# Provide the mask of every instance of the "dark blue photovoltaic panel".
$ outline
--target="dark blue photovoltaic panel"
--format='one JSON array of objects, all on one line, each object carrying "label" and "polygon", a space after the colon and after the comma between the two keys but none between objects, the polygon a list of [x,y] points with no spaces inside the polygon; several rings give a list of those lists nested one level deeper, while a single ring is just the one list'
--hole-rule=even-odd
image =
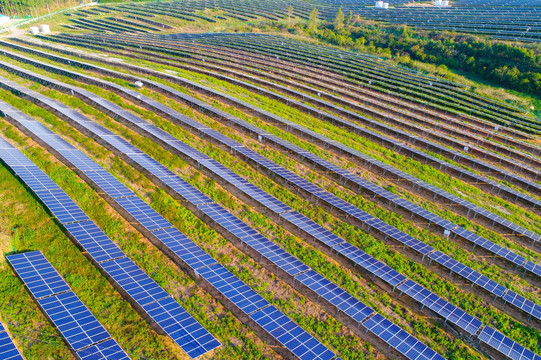
[{"label": "dark blue photovoltaic panel", "polygon": [[123,184],[115,177],[107,171],[102,168],[98,170],[94,171],[89,171],[85,172],[85,175],[109,196],[114,199],[120,197],[127,197],[134,196],[133,192]]},{"label": "dark blue photovoltaic panel", "polygon": [[271,262],[287,273],[292,276],[309,269],[309,267],[268,239],[258,233],[257,235],[246,237],[241,240]]},{"label": "dark blue photovoltaic panel", "polygon": [[160,180],[170,187],[188,202],[196,206],[204,204],[208,204],[214,201],[207,196],[187,182],[179,177],[167,177],[165,178],[161,178]]},{"label": "dark blue photovoltaic panel", "polygon": [[146,203],[138,197],[128,197],[126,198],[118,198],[114,200],[131,215],[136,221],[141,223],[146,229],[150,231],[154,231],[160,229],[168,228],[174,226],[166,220]]},{"label": "dark blue photovoltaic panel", "polygon": [[454,305],[443,299],[411,280],[407,280],[406,282],[398,286],[398,289],[411,297],[438,314],[445,319],[471,335],[476,334],[482,325],[481,321],[460,309]]},{"label": "dark blue photovoltaic panel", "polygon": [[5,330],[2,324],[0,322],[0,359],[5,360],[23,360],[23,358],[13,342],[9,335]]},{"label": "dark blue photovoltaic panel", "polygon": [[302,360],[329,360],[334,358],[335,354],[323,345],[272,305],[265,308],[254,313],[250,316],[255,322],[272,335],[282,344],[296,356]]},{"label": "dark blue photovoltaic panel", "polygon": [[192,358],[199,357],[207,352],[220,346],[220,343],[172,298],[167,298],[143,306],[144,309],[159,326]]},{"label": "dark blue photovoltaic panel", "polygon": [[40,170],[38,170],[34,167],[16,167],[15,170],[17,176],[31,189],[35,192],[46,190],[55,190],[60,188],[52,179]]},{"label": "dark blue photovoltaic panel", "polygon": [[219,264],[216,264],[200,269],[199,274],[219,291],[245,313],[249,314],[265,306],[270,305],[267,301],[230,272],[226,268]]},{"label": "dark blue photovoltaic panel", "polygon": [[375,315],[363,323],[363,324],[368,330],[394,348],[409,359],[414,360],[423,360],[427,359],[440,360],[444,360],[446,359],[412,336],[379,314]]},{"label": "dark blue photovoltaic panel", "polygon": [[295,277],[295,279],[311,289],[323,298],[335,306],[340,310],[358,322],[362,321],[375,311],[361,302],[342,289],[319,274],[312,270],[310,270]]},{"label": "dark blue photovoltaic panel", "polygon": [[479,340],[512,360],[541,360],[541,356],[535,354],[492,328],[488,326],[485,326],[479,336]]},{"label": "dark blue photovoltaic panel", "polygon": [[38,302],[61,333],[72,348],[77,350],[103,340],[110,338],[109,334],[78,298],[72,291],[60,294],[38,300]]},{"label": "dark blue photovoltaic panel", "polygon": [[11,169],[12,167],[15,171],[15,167],[36,167],[36,165],[17,149],[9,145],[11,147],[4,149],[0,149],[0,157]]},{"label": "dark blue photovoltaic panel", "polygon": [[116,282],[141,306],[170,296],[131,260],[127,257],[109,261],[100,264],[107,273]]},{"label": "dark blue photovoltaic panel", "polygon": [[86,222],[74,223],[64,225],[66,229],[93,259],[98,263],[109,260],[126,256],[114,242],[92,221],[84,221]]},{"label": "dark blue photovoltaic panel", "polygon": [[291,211],[292,209],[274,197],[270,195],[256,186],[247,182],[246,184],[240,184],[236,185],[237,188],[268,208],[272,211],[276,213],[281,213]]},{"label": "dark blue photovoltaic panel", "polygon": [[176,228],[167,228],[169,229],[160,230],[153,232],[153,234],[189,266],[194,269],[196,269],[216,263],[216,260],[214,259],[199,247]]},{"label": "dark blue photovoltaic panel", "polygon": [[77,351],[77,355],[83,360],[129,360],[129,358],[125,352],[120,347],[115,340],[109,339],[98,344],[94,345],[82,350]]},{"label": "dark blue photovoltaic panel", "polygon": [[36,251],[17,254],[6,256],[8,261],[36,299],[71,290],[65,281],[44,256],[41,252]]},{"label": "dark blue photovoltaic panel", "polygon": [[511,290],[508,290],[503,297],[504,301],[508,302],[512,304],[518,308],[529,314],[536,319],[541,320],[541,306],[540,306],[532,301],[527,299]]},{"label": "dark blue photovoltaic panel", "polygon": [[39,197],[40,199],[60,222],[64,225],[68,223],[91,220],[88,217],[68,195],[63,190],[60,189],[56,190],[47,190],[39,193]]},{"label": "dark blue photovoltaic panel", "polygon": [[153,175],[160,178],[163,177],[172,177],[176,176],[176,174],[155,160],[151,157],[145,154],[133,154],[128,156],[142,167],[143,167]]},{"label": "dark blue photovoltaic panel", "polygon": [[202,205],[198,207],[202,212],[223,227],[237,238],[241,238],[257,234],[257,232],[232,214],[228,211],[216,203]]},{"label": "dark blue photovoltaic panel", "polygon": [[60,154],[74,166],[74,167],[83,172],[89,172],[93,171],[102,170],[102,168],[94,161],[81,151],[77,149],[72,150],[62,150]]},{"label": "dark blue photovoltaic panel", "polygon": [[325,244],[330,247],[334,247],[338,244],[345,242],[346,241],[342,239],[305,216],[295,211],[285,212],[279,215],[312,236],[319,241]]}]

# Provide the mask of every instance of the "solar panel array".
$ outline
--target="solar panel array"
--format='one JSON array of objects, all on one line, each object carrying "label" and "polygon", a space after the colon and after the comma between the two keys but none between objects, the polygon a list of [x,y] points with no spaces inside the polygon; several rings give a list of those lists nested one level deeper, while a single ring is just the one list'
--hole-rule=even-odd
[{"label": "solar panel array", "polygon": [[[127,360],[129,358],[107,331],[74,293],[69,286],[40,251],[33,251],[6,256],[6,258],[14,270],[26,286],[40,307],[62,335],[71,350],[81,358]],[[107,352],[105,353],[101,350],[105,341],[107,344]]]},{"label": "solar panel array", "polygon": [[[78,206],[60,187],[53,188],[50,181],[47,189],[43,189],[43,185],[24,181],[29,172],[43,179],[47,177],[45,173],[29,160],[18,150],[11,146],[4,146],[0,151],[0,158],[34,193],[65,228],[79,246],[108,274],[111,281],[119,285],[128,296],[130,301],[142,307],[148,314],[147,307],[168,305],[172,310],[155,314],[152,318],[159,327],[193,358],[197,357],[219,346],[221,344],[175,301],[171,302],[171,296],[157,284],[122,252],[118,247]],[[36,275],[25,280],[26,273],[21,276],[39,303],[46,311],[50,308],[52,321],[57,323],[52,315],[57,316],[61,319],[65,313],[60,307],[63,302],[76,301],[65,297],[63,291],[69,290],[63,281],[49,271],[47,281]],[[15,116],[32,123],[32,128],[46,127],[13,108],[4,102],[0,102],[0,111],[6,116]],[[60,152],[77,150],[71,145],[55,148],[61,138],[55,135],[47,135],[39,138]],[[138,276],[128,276],[122,271],[114,271],[116,264],[130,267],[130,271]],[[57,298],[46,297],[57,293]],[[91,160],[87,157],[87,163],[92,164]],[[12,265],[17,260],[13,256]],[[98,347],[95,351],[105,351]],[[150,294],[142,297],[141,294]],[[59,314],[53,312],[59,310]],[[69,344],[75,348],[74,344]]]},{"label": "solar panel array", "polygon": [[[368,223],[371,228],[382,231],[386,236],[390,236],[417,251],[424,256],[429,255],[430,260],[434,260],[451,271],[460,275],[497,297],[503,298],[505,294],[509,300],[505,300],[525,312],[531,317],[539,318],[539,311],[541,307],[510,290],[482,275],[423,243],[362,212],[355,215]],[[172,140],[171,136],[161,130],[136,119],[131,124],[143,128],[147,135],[163,141],[163,143],[172,142],[171,147],[177,150],[179,154],[184,155],[196,160],[200,166],[208,168],[215,174],[241,190],[247,186],[247,182],[221,165],[177,140]],[[318,240],[329,246],[334,247],[317,237],[323,233],[326,241],[331,241],[334,246],[345,241],[330,233],[323,228],[297,212],[291,212],[289,208],[282,204],[278,211],[284,219],[294,226],[301,228]],[[405,282],[406,278],[385,266],[380,269],[376,266],[370,268],[363,263],[355,260],[368,255],[356,248],[351,246],[342,254],[358,265],[367,269],[371,273],[377,274],[379,278],[395,287],[401,282]],[[199,208],[205,213],[212,212],[211,218],[218,222],[227,223],[226,229],[239,238],[253,236],[249,227],[243,225],[236,219],[228,219],[209,203]],[[191,126],[207,135],[215,138],[239,151],[245,153],[250,151],[213,130],[204,128],[200,125],[192,122]],[[269,209],[275,208],[280,202],[275,199],[271,200],[267,198],[267,202],[260,200],[267,194],[259,190],[260,195],[254,198]],[[329,194],[319,196],[336,207],[352,206]],[[451,318],[450,322],[456,325],[468,333],[472,334],[470,326],[465,326],[462,320],[457,318]],[[461,312],[480,328],[480,322],[452,305],[453,312]],[[169,174],[166,170],[152,166],[150,171],[158,175]],[[318,192],[318,188],[299,178],[294,180],[303,184],[313,191]],[[282,170],[282,176],[287,175],[292,182],[296,175]],[[271,168],[277,168],[271,162],[261,160],[260,163],[264,163]],[[248,195],[252,197],[258,188],[252,186]],[[282,140],[278,140],[282,146],[294,146]],[[444,303],[447,308],[450,304],[433,294],[432,295]],[[314,159],[318,158],[303,151],[303,155]],[[138,95],[138,99],[144,101],[153,101]],[[180,114],[175,115],[181,121],[187,121]],[[284,266],[283,270],[291,274],[291,269]],[[116,117],[122,117],[121,113],[117,111]],[[440,313],[446,320],[445,313]],[[338,169],[347,174],[346,170]],[[335,247],[336,251],[343,248]],[[382,264],[373,259],[371,260],[377,263]],[[332,170],[337,171],[336,166]],[[439,308],[435,308],[438,314]],[[370,223],[371,217],[374,221]],[[145,160],[145,164],[150,163]]]},{"label": "solar panel array", "polygon": [[[467,212],[467,216],[473,219],[477,218],[481,218],[492,223],[492,226],[495,230],[494,224],[506,229],[505,235],[513,235],[518,239],[522,241],[528,240],[534,248],[541,246],[541,235],[535,233],[504,218],[473,204],[470,202],[440,189],[399,170],[378,161],[357,151],[351,149],[343,145],[327,139],[322,141],[328,148],[351,156],[357,161],[370,168],[379,170],[380,175],[388,177],[392,180],[401,184],[405,181],[407,183],[412,184],[412,189],[424,195],[429,194],[440,200],[441,205],[447,206],[454,211],[460,209]],[[536,204],[539,202],[514,190],[509,189],[508,193],[512,194],[517,197],[532,204]],[[293,100],[289,99],[288,104],[296,103],[300,106],[307,106]],[[503,185],[493,183],[493,185],[498,187],[498,191],[502,191]],[[352,125],[357,133],[363,127]],[[335,116],[330,116],[337,121],[343,121]],[[257,92],[264,92],[264,89],[258,88]],[[214,74],[214,76],[225,78],[224,76]],[[412,148],[416,153],[420,152]],[[443,165],[447,166],[447,162]]]},{"label": "solar panel array", "polygon": [[[79,151],[77,160],[86,164],[84,171],[78,170],[90,178],[101,189],[116,202],[123,207],[130,217],[148,231],[160,242],[242,311],[247,315],[253,316],[272,305],[216,261],[132,192],[128,188],[76,148],[70,145],[70,149],[55,149],[61,156]],[[124,256],[118,256],[120,250],[109,250],[111,242],[106,236],[90,221],[80,223],[70,223],[65,225],[69,232],[81,242],[87,251],[92,254],[104,270],[149,316],[193,358],[213,349],[220,345],[211,335],[186,313],[184,309],[128,258]],[[274,328],[265,324],[260,325],[300,359],[333,359],[335,354],[296,324],[290,320],[281,312],[277,312],[274,316],[281,321],[285,319],[289,320],[287,327],[297,336],[295,341],[285,341],[284,337],[278,336]],[[54,137],[60,139],[56,134],[46,139],[39,136],[39,131],[33,132],[43,125],[5,103],[0,102],[0,111],[19,125],[54,149],[55,141],[47,142]],[[196,195],[196,199],[208,198],[182,179],[176,179],[176,187],[189,189],[188,195],[191,200]],[[100,126],[87,119],[84,124],[79,124],[95,131],[98,135]],[[162,166],[146,155],[143,163],[148,164],[152,161],[157,166]],[[110,144],[124,144],[115,137]],[[221,215],[225,218],[232,214],[222,211]],[[134,156],[141,158],[141,153],[138,149]],[[90,227],[73,226],[90,223]],[[362,303],[348,295],[352,302]],[[113,137],[107,135],[100,135],[107,140]],[[136,148],[131,146],[127,148],[133,153]],[[291,257],[287,260],[299,262]],[[0,157],[3,158],[2,150],[0,148]],[[88,245],[90,239],[95,241]],[[5,85],[4,78],[0,80]],[[343,295],[347,293],[340,289]],[[99,172],[102,176],[95,176]],[[252,306],[247,306],[248,301]]]},{"label": "solar panel array", "polygon": [[4,360],[23,360],[23,358],[13,342],[13,341],[7,332],[2,323],[0,323],[0,358]]},{"label": "solar panel array", "polygon": [[[178,64],[175,57],[154,54],[158,51],[169,54],[183,55],[182,63],[213,69],[247,78],[260,84],[271,87],[295,96],[305,97],[306,92],[329,99],[337,103],[369,114],[377,119],[400,127],[404,127],[421,135],[439,140],[460,150],[464,148],[464,143],[447,136],[439,136],[438,131],[444,131],[451,136],[461,136],[468,140],[468,153],[503,164],[513,169],[517,168],[524,173],[535,177],[539,175],[535,169],[523,166],[522,161],[539,164],[539,160],[520,151],[509,148],[487,140],[483,137],[468,135],[450,128],[440,122],[437,123],[402,111],[396,106],[385,106],[378,102],[377,106],[386,108],[387,113],[354,103],[341,97],[335,96],[331,92],[351,97],[356,97],[352,93],[334,87],[327,92],[320,92],[328,88],[320,83],[321,76],[312,76],[319,81],[311,83],[317,84],[318,90],[302,84],[308,81],[304,71],[300,71],[281,62],[275,66],[279,69],[287,69],[287,72],[280,71],[279,76],[272,75],[277,70],[269,71],[268,66],[274,62],[270,59],[262,59],[259,71],[251,69],[257,61],[251,53],[249,61],[242,61],[243,67],[231,62],[231,57],[237,60],[235,55],[224,57],[224,49],[213,46],[199,44],[195,45],[190,42],[181,43],[171,41],[167,42],[154,39],[150,40],[148,36],[124,36],[120,39],[114,36],[100,35],[100,38],[104,38],[127,49],[133,47],[132,51],[140,53],[149,54],[174,61],[173,65]],[[508,178],[526,188],[536,184],[490,166],[478,159],[473,159],[458,152],[454,152],[425,140],[410,136],[391,127],[383,125],[369,118],[338,108],[327,103],[325,106],[333,110],[342,112],[349,116],[355,116],[365,124],[369,124],[381,131],[412,140],[432,151],[442,153],[456,161],[465,161],[469,166],[477,167],[482,171],[488,171],[506,179]],[[404,119],[420,122],[438,130],[436,131],[426,131]],[[488,147],[519,161],[515,162],[480,147],[472,147],[472,143],[478,146]],[[484,132],[480,135],[497,137],[497,140],[510,141],[509,137],[501,137],[492,130],[490,133]],[[299,77],[297,82],[285,78],[294,78],[294,72],[299,72],[303,75]],[[522,151],[526,145],[520,142],[512,141],[512,145],[518,145]],[[403,118],[397,119],[387,115],[398,113]],[[304,90],[304,94],[291,90],[295,87]],[[527,145],[528,150],[538,153],[539,150]],[[261,76],[270,79],[273,83],[260,80]],[[194,53],[199,55],[204,61],[194,59]],[[278,86],[277,83],[285,83],[289,87]],[[228,62],[213,61],[214,57]],[[453,171],[461,171],[460,167],[453,167]],[[406,107],[408,103],[401,103],[399,107]],[[230,71],[238,68],[242,73]],[[394,142],[389,142],[393,147],[398,145]],[[148,51],[140,50],[143,45]],[[256,75],[247,77],[245,74]],[[361,91],[365,88],[355,88]],[[463,123],[458,126],[464,127]],[[313,101],[309,96],[308,100]],[[96,39],[94,43],[100,40]]]},{"label": "solar panel array", "polygon": [[[261,235],[218,204],[211,201],[197,204],[199,211],[221,227],[226,232],[239,239],[257,253],[300,282],[357,322],[364,320],[375,311],[314,271],[271,241]],[[147,205],[134,196],[115,199],[129,214],[149,231],[156,232],[156,237],[169,240],[170,234],[163,233],[173,227],[167,222],[161,223],[164,219]],[[244,300],[245,295],[238,291],[239,287],[231,285],[231,280],[223,280],[233,276],[220,264],[213,264],[209,266],[197,268],[195,271],[251,317],[256,312],[248,313],[243,307],[254,302]],[[184,193],[188,192],[188,199],[198,192],[202,198],[203,194],[180,178],[169,175],[169,170],[153,159],[133,149],[127,156],[158,179],[165,179],[172,185],[170,179],[174,177],[178,185],[173,189],[179,196],[184,197]],[[202,163],[220,169],[221,173],[229,175],[229,179],[243,180],[229,170],[207,157],[177,140],[172,140],[170,136],[152,125],[135,120],[132,125],[151,128],[154,134],[162,134],[168,143],[185,152],[194,154]],[[335,355],[328,350],[321,353],[321,343],[305,354],[307,344],[314,345],[314,339],[299,327],[294,333],[307,340],[304,346],[297,348],[298,342],[285,341],[281,336],[276,339],[298,357],[309,359],[320,353],[320,358],[331,358]],[[410,342],[426,348],[425,354],[430,353],[434,359],[443,359],[438,354],[415,339],[405,331],[401,330],[402,337],[414,339]],[[85,123],[77,122],[77,124],[87,128],[93,136],[100,136],[95,125],[88,118]],[[256,311],[263,311],[269,304],[248,288],[245,292],[267,304]],[[277,331],[271,323],[258,323],[272,334]],[[374,266],[388,269],[383,273],[395,272],[373,258]],[[102,141],[116,148],[117,140],[108,143],[111,136],[101,136]],[[19,86],[18,90],[28,95],[40,96]],[[121,277],[115,272],[106,269],[107,273]],[[113,110],[114,104],[108,103],[109,110]],[[323,229],[313,222],[314,229]],[[130,201],[129,206],[122,205],[126,200]],[[124,187],[119,181],[115,188]],[[310,271],[310,277],[302,276]],[[253,312],[254,306],[248,307]],[[73,87],[74,91],[82,91]],[[62,85],[56,82],[55,86]],[[103,99],[102,104],[107,103]],[[187,260],[193,260],[192,256]],[[208,128],[204,131],[210,132]],[[137,207],[132,205],[138,203]]]},{"label": "solar panel array", "polygon": [[[225,228],[229,230],[238,237],[254,237],[250,230],[244,227],[233,219],[229,218],[225,213],[221,213],[217,208],[210,206],[212,204],[205,204],[200,208],[204,208],[203,212],[211,214],[215,218],[218,223],[222,223],[226,224]],[[234,173],[228,173],[227,169],[220,167],[220,165],[207,159],[202,159],[201,154],[197,154],[200,163],[213,170],[217,174],[228,181],[232,183],[236,182],[240,185],[246,186],[248,184],[242,183],[242,179],[239,180],[238,175],[236,178]],[[172,177],[171,173],[164,168],[160,168],[159,166],[151,164],[151,162],[141,159],[144,157],[139,155],[142,158],[137,162],[144,164],[149,171],[151,173],[157,177]],[[463,324],[461,328],[466,329],[475,328],[480,329],[481,326],[477,327],[478,323],[471,319],[464,320],[467,315],[462,314],[458,316],[454,314],[445,320],[454,321],[459,324]],[[200,124],[195,126],[200,132],[217,139],[229,146],[240,148],[240,152],[245,150],[241,149],[240,145],[233,143],[222,135],[217,133],[214,134],[211,130],[202,128]],[[386,277],[388,283],[392,283],[396,278],[400,279],[400,277],[391,272],[390,274],[380,275],[384,280]],[[299,269],[290,266],[282,268],[286,271],[292,271],[293,274],[298,273]],[[145,129],[155,136],[160,136],[159,129]],[[502,292],[493,283],[486,286],[491,286],[495,294]],[[268,198],[266,200],[271,204],[280,208],[280,204],[273,200]],[[440,315],[445,316],[444,314],[450,310],[448,308],[444,310],[440,310]],[[469,278],[463,274],[463,268],[456,273],[461,273],[464,277]],[[401,346],[405,346],[410,342],[406,341],[404,343],[400,342]],[[286,214],[290,211],[286,210],[278,210],[285,214]],[[309,187],[314,191],[316,189],[307,184],[303,185]],[[404,284],[404,281],[397,280],[396,285],[401,283]],[[439,304],[442,309],[445,307],[445,304]],[[258,192],[252,188],[251,190],[254,194]],[[184,145],[183,152],[188,151]],[[281,140],[276,140],[277,143],[282,142]],[[415,350],[421,345],[417,344]],[[282,176],[287,176],[287,174],[282,174]],[[291,178],[287,180],[293,182]],[[264,196],[264,194],[259,194],[259,196]],[[316,230],[321,232],[321,228]],[[457,266],[455,262],[452,266]],[[470,333],[474,334],[475,330]],[[382,228],[386,227],[382,224]],[[408,348],[413,350],[413,347]],[[303,181],[296,181],[299,183]],[[171,141],[170,137],[168,140]],[[302,218],[301,220],[305,222]]]}]

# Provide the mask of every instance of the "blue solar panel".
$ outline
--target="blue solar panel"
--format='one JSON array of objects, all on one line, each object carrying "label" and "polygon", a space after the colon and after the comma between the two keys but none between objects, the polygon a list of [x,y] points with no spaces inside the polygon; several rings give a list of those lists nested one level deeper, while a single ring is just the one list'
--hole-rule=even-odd
[{"label": "blue solar panel", "polygon": [[82,360],[129,360],[129,358],[124,351],[120,347],[115,340],[111,339],[102,342],[84,349],[77,351],[77,356]]},{"label": "blue solar panel", "polygon": [[144,309],[150,316],[164,331],[169,336],[192,358],[199,357],[207,352],[220,346],[220,343],[172,298],[166,298],[143,306]]},{"label": "blue solar panel", "polygon": [[98,263],[109,260],[126,256],[114,242],[92,221],[84,221],[86,222],[74,223],[64,225],[67,231],[74,237],[75,241],[81,245],[86,252]]},{"label": "blue solar panel", "polygon": [[101,264],[103,268],[112,279],[117,283],[141,306],[170,296],[131,260],[125,257],[119,259],[108,261]]},{"label": "blue solar panel", "polygon": [[54,190],[59,188],[57,184],[53,181],[43,172],[35,167],[16,167],[15,170],[17,176],[31,189],[35,192],[46,190]]},{"label": "blue solar panel", "polygon": [[541,321],[541,306],[540,306],[532,301],[523,297],[516,293],[510,290],[508,290],[503,297],[504,301],[510,303],[535,318]]},{"label": "blue solar panel", "polygon": [[196,269],[216,263],[216,260],[211,257],[176,228],[168,228],[170,229],[159,230],[152,233],[176,255],[185,262],[189,266],[193,269]]},{"label": "blue solar panel", "polygon": [[270,305],[267,301],[230,272],[226,268],[219,264],[214,264],[199,270],[199,274],[227,298],[236,306],[245,313],[249,314],[265,306]]},{"label": "blue solar panel", "polygon": [[130,159],[134,161],[143,167],[153,175],[159,178],[166,177],[172,177],[176,176],[176,174],[149,156],[145,154],[130,154]]},{"label": "blue solar panel", "polygon": [[31,252],[22,253],[7,256],[7,259],[15,271],[25,284],[34,297],[38,299],[70,290],[69,286],[43,255],[40,251],[33,251]]},{"label": "blue solar panel", "polygon": [[85,154],[79,150],[76,149],[72,150],[63,150],[60,152],[63,157],[70,162],[73,166],[81,171],[86,172],[96,171],[102,169],[96,162],[91,159]]},{"label": "blue solar panel", "polygon": [[295,279],[311,289],[323,298],[335,306],[341,311],[356,321],[361,322],[375,311],[361,302],[342,289],[319,274],[312,270],[310,270],[295,277]]},{"label": "blue solar panel", "polygon": [[222,207],[215,203],[202,205],[198,207],[202,212],[228,231],[230,233],[236,237],[241,238],[249,236],[258,234],[257,232],[239,219]]},{"label": "blue solar panel", "polygon": [[541,356],[535,354],[492,328],[488,326],[485,326],[479,336],[480,341],[494,349],[505,356],[513,360],[541,360]]},{"label": "blue solar panel", "polygon": [[422,360],[426,359],[445,360],[443,357],[409,334],[379,314],[378,313],[364,322],[363,324],[368,330],[394,348],[408,358],[413,360],[417,359]]},{"label": "blue solar panel", "polygon": [[77,350],[104,340],[110,338],[110,335],[77,297],[72,291],[60,294],[38,300],[38,302],[58,329],[66,339],[66,340],[73,349]]},{"label": "blue solar panel", "polygon": [[62,224],[66,224],[74,222],[86,221],[90,220],[88,217],[68,195],[63,190],[60,189],[56,190],[47,190],[39,192],[39,198]]},{"label": "blue solar panel", "polygon": [[6,145],[6,149],[0,149],[0,157],[9,167],[14,169],[14,171],[16,167],[36,167],[36,165],[17,149],[16,149],[10,145],[7,147]]},{"label": "blue solar panel", "polygon": [[304,231],[312,236],[317,240],[325,244],[330,247],[333,247],[345,241],[339,237],[307,217],[295,211],[285,212],[279,215],[282,217]]},{"label": "blue solar panel", "polygon": [[161,178],[160,180],[170,187],[177,193],[187,201],[193,205],[198,206],[204,204],[208,204],[214,201],[194,187],[186,181],[177,176],[178,177],[173,177]]},{"label": "blue solar panel", "polygon": [[146,203],[138,197],[128,197],[124,198],[118,198],[114,200],[138,222],[142,224],[147,230],[152,231],[168,228],[174,226],[166,220]]},{"label": "blue solar panel", "polygon": [[398,289],[408,295],[436,313],[443,318],[469,334],[475,335],[482,325],[481,321],[465,312],[454,305],[448,302],[411,280],[407,280],[406,282],[398,286]]},{"label": "blue solar panel", "polygon": [[9,335],[5,330],[2,324],[0,322],[0,359],[5,360],[23,360],[23,358],[13,342]]},{"label": "blue solar panel", "polygon": [[121,197],[127,197],[134,196],[133,192],[123,184],[115,177],[107,171],[100,167],[94,171],[88,171],[84,174],[93,182],[104,192],[113,199]]},{"label": "blue solar panel", "polygon": [[272,211],[276,213],[281,213],[291,211],[292,209],[274,197],[270,195],[256,186],[247,182],[246,184],[241,184],[235,185],[238,189],[257,201]]},{"label": "blue solar panel", "polygon": [[272,335],[291,352],[301,360],[329,360],[334,358],[335,354],[323,345],[273,306],[268,306],[254,313],[250,316],[255,322]]}]

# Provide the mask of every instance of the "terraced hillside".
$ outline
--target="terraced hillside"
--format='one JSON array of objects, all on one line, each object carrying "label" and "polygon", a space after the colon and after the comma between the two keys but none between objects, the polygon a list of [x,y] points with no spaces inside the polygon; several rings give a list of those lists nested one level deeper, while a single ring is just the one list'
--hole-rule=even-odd
[{"label": "terraced hillside", "polygon": [[[541,359],[541,172],[540,121],[517,107],[473,93],[463,85],[405,69],[376,57],[272,34],[220,32],[253,21],[309,16],[311,3],[288,10],[289,2],[250,1],[240,8],[235,0],[191,1],[180,3],[127,3],[92,7],[57,18],[51,35],[3,37],[0,41],[0,200],[0,247],[5,256],[0,259],[0,358],[53,359],[433,359]],[[328,1],[326,7],[348,4]]]}]

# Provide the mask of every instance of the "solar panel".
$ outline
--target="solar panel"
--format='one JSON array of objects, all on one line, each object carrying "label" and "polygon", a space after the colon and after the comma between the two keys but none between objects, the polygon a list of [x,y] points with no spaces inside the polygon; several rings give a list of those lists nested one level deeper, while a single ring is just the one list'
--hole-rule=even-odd
[{"label": "solar panel", "polygon": [[83,172],[87,172],[103,170],[99,165],[80,150],[75,149],[73,150],[60,150],[61,155],[69,161],[74,167]]},{"label": "solar panel", "polygon": [[143,308],[150,316],[164,331],[169,336],[192,358],[198,357],[222,345],[171,297],[170,297],[144,305]]},{"label": "solar panel", "polygon": [[272,335],[282,344],[296,356],[302,360],[329,360],[334,358],[335,354],[323,345],[273,306],[268,306],[250,315],[255,322]]},{"label": "solar panel", "polygon": [[66,339],[71,348],[77,350],[104,340],[110,338],[109,334],[78,298],[72,291],[40,299],[38,302],[58,329]]},{"label": "solar panel", "polygon": [[276,213],[281,213],[293,210],[288,206],[283,203],[279,200],[254,185],[249,183],[235,185],[237,188],[267,208]]},{"label": "solar panel", "polygon": [[61,189],[55,190],[44,190],[39,193],[39,197],[40,199],[60,222],[64,225],[70,223],[90,220],[88,217],[70,197]]},{"label": "solar panel", "polygon": [[438,354],[421,342],[379,314],[378,313],[364,322],[363,324],[368,330],[401,353],[409,359],[432,359],[445,360],[442,356]]},{"label": "solar panel", "polygon": [[518,308],[529,314],[536,319],[541,320],[541,307],[532,301],[527,299],[512,291],[508,290],[503,297],[504,301],[512,304]]},{"label": "solar panel", "polygon": [[115,177],[107,171],[100,167],[100,168],[95,171],[89,171],[85,172],[85,175],[109,196],[114,199],[121,197],[128,197],[136,195]]},{"label": "solar panel", "polygon": [[512,360],[541,360],[540,356],[535,354],[489,326],[485,326],[482,331],[478,336],[481,342],[489,346]]},{"label": "solar panel", "polygon": [[137,221],[143,225],[147,230],[151,231],[172,227],[173,225],[166,220],[146,203],[138,197],[132,196],[134,197],[116,198],[115,201]]},{"label": "solar panel", "polygon": [[309,267],[262,235],[258,234],[243,238],[242,241],[282,270],[292,276],[309,269]]},{"label": "solar panel", "polygon": [[102,342],[84,349],[77,351],[77,356],[82,360],[129,360],[129,358],[124,351],[120,347],[115,340],[109,339]]},{"label": "solar panel", "polygon": [[239,219],[222,207],[215,203],[202,205],[198,207],[201,212],[209,217],[214,221],[224,228],[230,233],[236,237],[241,239],[245,237],[258,234],[257,232]]},{"label": "solar panel", "polygon": [[342,289],[319,274],[312,270],[303,273],[298,275],[294,278],[311,289],[326,300],[335,306],[341,311],[356,321],[361,322],[375,311],[352,296]]},{"label": "solar panel", "polygon": [[43,255],[41,252],[37,251],[29,252],[10,255],[6,257],[12,267],[28,288],[31,294],[37,299],[68,291],[71,290],[64,280]]},{"label": "solar panel", "polygon": [[23,358],[10,337],[1,323],[0,324],[0,358],[4,360],[23,360]]},{"label": "solar panel", "polygon": [[0,149],[0,158],[11,168],[15,170],[16,167],[35,167],[36,165],[17,149],[16,149],[9,144],[9,147],[6,146],[6,149]]},{"label": "solar panel", "polygon": [[178,177],[173,177],[161,178],[160,181],[164,182],[167,186],[171,187],[174,191],[193,205],[198,206],[204,204],[208,204],[213,202],[213,200],[197,189],[186,181],[177,176]]},{"label": "solar panel", "polygon": [[196,269],[216,263],[216,260],[211,257],[176,228],[167,228],[169,229],[158,230],[152,233],[177,256],[185,262],[189,266],[194,269]]},{"label": "solar panel", "polygon": [[102,268],[106,271],[108,275],[126,291],[128,295],[134,299],[140,306],[151,303],[164,298],[170,297],[171,296],[157,284],[131,260],[126,257],[117,259],[101,263]]},{"label": "solar panel", "polygon": [[130,154],[129,156],[131,160],[135,161],[138,164],[143,167],[153,175],[159,178],[168,177],[175,177],[176,174],[155,160],[151,157],[145,154]]},{"label": "solar panel", "polygon": [[98,263],[109,260],[126,256],[114,242],[92,221],[84,221],[86,222],[74,223],[64,225],[67,231],[74,237],[75,241],[81,245],[86,252]]},{"label": "solar panel", "polygon": [[265,306],[269,305],[269,303],[257,293],[230,272],[223,266],[219,264],[215,264],[203,268],[198,271],[201,276],[212,285],[242,311],[247,314],[250,314]]},{"label": "solar panel", "polygon": [[330,247],[333,247],[345,241],[339,237],[307,217],[295,211],[291,211],[280,214],[281,217],[290,222],[307,233],[314,237],[314,238]]},{"label": "solar panel", "polygon": [[59,188],[57,184],[48,176],[43,172],[35,167],[16,167],[15,170],[17,176],[31,189],[35,192],[46,190],[55,190]]}]

